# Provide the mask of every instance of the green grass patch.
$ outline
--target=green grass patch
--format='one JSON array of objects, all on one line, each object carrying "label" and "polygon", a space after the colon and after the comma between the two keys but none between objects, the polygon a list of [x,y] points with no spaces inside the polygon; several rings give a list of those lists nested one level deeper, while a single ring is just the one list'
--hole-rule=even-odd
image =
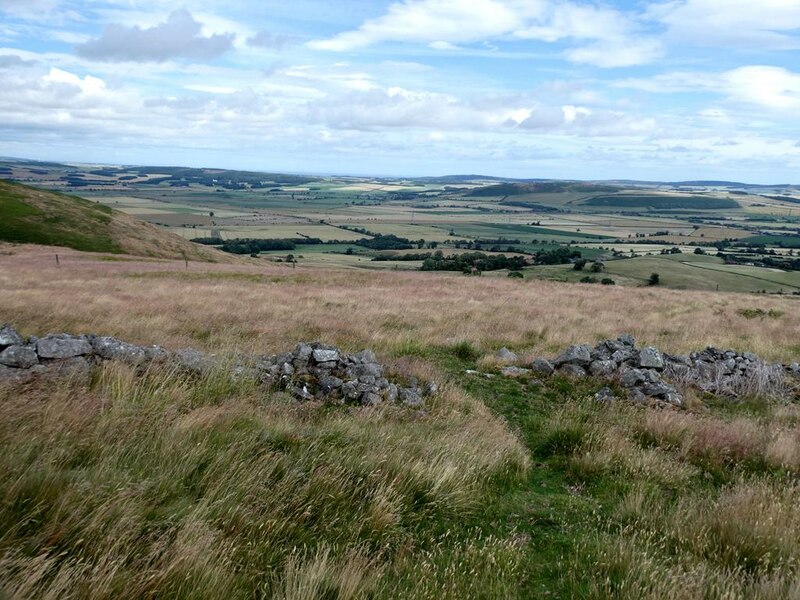
[{"label": "green grass patch", "polygon": [[[122,249],[112,237],[108,227],[111,221],[111,208],[82,199],[57,193],[41,191],[15,184],[0,182],[0,240],[11,242],[61,246],[83,251],[96,252],[121,253]],[[38,208],[37,203],[43,203],[43,208]],[[31,199],[31,195],[36,195],[37,201]]]}]

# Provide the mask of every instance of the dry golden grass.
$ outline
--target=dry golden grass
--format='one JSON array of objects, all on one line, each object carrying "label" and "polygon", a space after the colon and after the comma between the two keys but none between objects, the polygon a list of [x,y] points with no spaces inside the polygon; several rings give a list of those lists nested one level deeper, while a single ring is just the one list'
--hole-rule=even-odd
[{"label": "dry golden grass", "polygon": [[[416,557],[428,540],[419,533],[436,520],[457,519],[478,510],[493,480],[521,481],[530,460],[520,441],[484,406],[448,385],[423,417],[394,406],[381,410],[330,410],[313,402],[299,406],[280,394],[268,395],[252,381],[232,381],[221,372],[194,379],[170,369],[155,368],[141,375],[121,364],[108,364],[97,373],[90,387],[71,381],[55,387],[44,378],[21,388],[0,386],[0,438],[5,449],[0,462],[0,597],[29,598],[237,598],[270,597],[290,599],[334,598],[415,597],[415,569],[426,563]],[[458,535],[470,554],[443,544],[432,569],[429,598],[444,589],[489,589],[495,582],[472,582],[468,575],[475,564],[486,566],[498,541]],[[497,585],[509,585],[513,580],[503,578]]]},{"label": "dry golden grass", "polygon": [[[459,275],[292,268],[281,265],[213,265],[191,262],[187,272],[182,261],[106,261],[94,256],[68,251],[61,252],[61,267],[56,266],[52,249],[20,246],[0,254],[0,285],[4,291],[0,319],[14,323],[30,334],[67,330],[113,334],[132,341],[180,346],[193,345],[213,350],[231,347],[278,351],[301,340],[318,338],[350,348],[369,346],[382,353],[403,354],[465,341],[488,353],[505,344],[525,356],[556,354],[567,344],[589,342],[631,332],[643,343],[656,345],[666,351],[683,352],[711,345],[755,352],[765,358],[789,360],[797,358],[800,305],[797,298],[647,289],[583,286],[541,281],[519,281],[500,278],[467,278]],[[779,319],[748,320],[736,312],[744,307],[781,311]]]}]

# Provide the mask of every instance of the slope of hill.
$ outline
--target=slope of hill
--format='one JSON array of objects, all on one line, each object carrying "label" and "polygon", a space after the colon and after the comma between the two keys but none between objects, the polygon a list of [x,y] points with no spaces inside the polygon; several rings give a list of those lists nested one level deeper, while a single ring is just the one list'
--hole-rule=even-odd
[{"label": "slope of hill", "polygon": [[61,246],[83,251],[94,252],[122,253],[159,258],[188,258],[193,260],[216,261],[225,256],[211,249],[198,246],[179,237],[103,205],[73,196],[38,189],[5,181],[0,181],[0,240],[9,242]]}]

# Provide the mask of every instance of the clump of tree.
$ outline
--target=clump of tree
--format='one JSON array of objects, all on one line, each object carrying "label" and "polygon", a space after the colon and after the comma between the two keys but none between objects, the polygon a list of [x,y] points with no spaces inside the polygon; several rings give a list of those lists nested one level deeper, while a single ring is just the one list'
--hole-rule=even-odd
[{"label": "clump of tree", "polygon": [[493,271],[507,269],[517,272],[528,264],[524,258],[516,256],[508,257],[504,254],[494,255],[489,255],[479,252],[445,256],[441,251],[437,251],[423,262],[421,270],[426,271],[454,271],[468,273],[475,271]]},{"label": "clump of tree", "polygon": [[374,250],[406,250],[411,249],[415,246],[410,240],[391,234],[382,235],[377,233],[372,239],[365,238],[352,242],[356,245]]},{"label": "clump of tree", "polygon": [[534,263],[538,265],[545,265],[568,264],[572,262],[576,259],[581,259],[582,255],[580,251],[575,250],[568,246],[561,246],[551,250],[538,250],[534,256]]},{"label": "clump of tree", "polygon": [[655,286],[659,285],[660,281],[660,275],[657,273],[652,273],[649,278],[648,281],[648,285],[651,286]]},{"label": "clump of tree", "polygon": [[374,257],[370,260],[379,262],[390,261],[423,261],[428,258],[433,254],[429,252],[424,252],[422,253],[408,253],[395,255],[389,254],[383,254]]}]

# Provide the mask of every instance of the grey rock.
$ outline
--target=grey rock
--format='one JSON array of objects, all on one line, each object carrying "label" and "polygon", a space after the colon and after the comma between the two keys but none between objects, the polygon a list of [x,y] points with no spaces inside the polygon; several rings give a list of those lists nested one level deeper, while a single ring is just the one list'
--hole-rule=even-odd
[{"label": "grey rock", "polygon": [[145,361],[146,357],[145,350],[142,348],[119,340],[113,337],[97,337],[92,340],[91,344],[95,354],[106,360],[116,360],[132,364],[139,364]]},{"label": "grey rock", "polygon": [[168,361],[171,357],[171,353],[166,349],[157,345],[153,345],[144,348],[144,354],[147,361],[158,363]]},{"label": "grey rock", "polygon": [[313,348],[309,345],[305,343],[299,343],[295,348],[293,354],[294,360],[302,362],[307,362],[311,357],[313,352]]},{"label": "grey rock", "polygon": [[643,376],[643,381],[647,383],[660,383],[663,381],[661,377],[657,371],[650,369],[642,369],[641,372]]},{"label": "grey rock", "polygon": [[316,348],[318,349],[314,349],[312,354],[313,358],[317,363],[334,362],[338,361],[340,356],[338,351],[334,349]]},{"label": "grey rock", "polygon": [[682,408],[685,404],[685,400],[682,394],[676,391],[674,391],[666,394],[664,398],[666,401],[675,406]]},{"label": "grey rock", "polygon": [[643,368],[662,369],[664,368],[664,361],[662,356],[658,349],[654,347],[647,347],[640,350],[639,355],[639,367]]},{"label": "grey rock", "polygon": [[635,337],[630,334],[623,334],[616,339],[625,346],[629,348],[635,348],[636,342]]},{"label": "grey rock", "polygon": [[4,324],[0,329],[0,347],[16,345],[24,345],[24,341],[22,337],[10,324]]},{"label": "grey rock", "polygon": [[311,392],[306,384],[295,386],[292,390],[292,395],[296,398],[303,401],[307,401],[314,400],[314,396]]},{"label": "grey rock", "polygon": [[91,373],[91,365],[87,359],[82,356],[76,356],[54,361],[47,365],[47,371],[55,375],[68,377],[76,380],[87,379]]},{"label": "grey rock", "polygon": [[420,393],[416,390],[409,388],[401,388],[399,391],[399,400],[403,405],[411,407],[420,407],[423,403],[423,399]]},{"label": "grey rock", "polygon": [[605,342],[602,342],[593,349],[591,353],[591,357],[592,361],[609,360],[613,352],[607,347]]},{"label": "grey rock", "polygon": [[424,397],[432,397],[437,395],[439,391],[438,385],[434,382],[429,382],[426,386],[424,392]]},{"label": "grey rock", "polygon": [[375,353],[370,350],[362,350],[351,357],[357,362],[364,363],[378,363]]},{"label": "grey rock", "polygon": [[609,377],[616,371],[618,367],[617,363],[611,360],[597,360],[592,362],[589,368],[589,372],[596,377]]},{"label": "grey rock", "polygon": [[606,340],[605,343],[606,346],[612,354],[616,352],[624,351],[628,350],[629,347],[625,344],[618,340]]},{"label": "grey rock", "polygon": [[786,370],[790,372],[791,374],[796,375],[800,375],[800,363],[794,362],[786,366]]},{"label": "grey rock", "polygon": [[664,359],[666,364],[672,365],[676,364],[683,365],[688,367],[692,367],[692,361],[688,356],[678,355],[664,355]]},{"label": "grey rock", "polygon": [[495,358],[503,362],[508,363],[513,363],[518,361],[518,356],[507,348],[503,347],[495,353]]},{"label": "grey rock", "polygon": [[39,363],[37,354],[33,346],[21,345],[8,346],[8,347],[0,353],[0,365],[23,369],[27,369]]},{"label": "grey rock", "polygon": [[567,363],[558,368],[558,373],[570,377],[581,378],[587,375],[586,370],[576,364]]},{"label": "grey rock", "polygon": [[349,368],[348,372],[352,373],[354,377],[359,378],[365,376],[369,376],[379,378],[383,376],[383,368],[381,365],[374,363],[365,363],[363,364],[359,364]]},{"label": "grey rock", "polygon": [[348,381],[343,384],[341,388],[341,392],[345,400],[356,401],[359,397],[361,393],[358,388],[358,382],[354,381]]},{"label": "grey rock", "polygon": [[399,390],[397,385],[393,383],[390,383],[386,391],[386,398],[387,402],[393,403],[398,401],[399,396]]},{"label": "grey rock", "polygon": [[649,401],[647,397],[639,388],[631,388],[628,392],[628,396],[631,401],[638,404],[645,404]]},{"label": "grey rock", "polygon": [[591,361],[591,348],[587,345],[573,345],[566,349],[554,362],[556,368],[566,364],[575,365],[583,367],[589,365]]},{"label": "grey rock", "polygon": [[382,399],[379,394],[372,392],[365,392],[361,398],[360,403],[365,406],[376,406],[382,403]]},{"label": "grey rock", "polygon": [[553,374],[554,370],[554,366],[546,359],[542,358],[538,358],[533,361],[531,366],[531,370],[538,375],[547,377]]},{"label": "grey rock", "polygon": [[644,394],[651,397],[663,398],[672,393],[676,392],[674,387],[663,382],[646,382],[641,388]]},{"label": "grey rock", "polygon": [[330,370],[335,369],[337,365],[337,361],[327,361],[325,362],[321,362],[317,364],[318,369],[321,370]]},{"label": "grey rock", "polygon": [[76,336],[65,334],[52,334],[40,339],[36,342],[36,347],[39,357],[49,359],[63,359],[92,354],[92,347],[86,336]]},{"label": "grey rock", "polygon": [[629,349],[624,349],[615,351],[611,356],[611,360],[620,365],[625,363],[633,358],[633,354]]},{"label": "grey rock", "polygon": [[501,369],[501,373],[503,376],[515,378],[531,375],[531,370],[514,366],[509,366]]},{"label": "grey rock", "polygon": [[330,395],[336,391],[340,390],[344,383],[340,378],[333,376],[328,375],[323,377],[319,378],[319,384],[321,392],[326,395]]},{"label": "grey rock", "polygon": [[0,382],[3,382],[15,384],[24,383],[29,381],[44,368],[42,365],[37,365],[33,368],[25,369],[10,367],[0,364]]},{"label": "grey rock", "polygon": [[175,362],[183,369],[190,372],[198,374],[203,374],[209,371],[214,365],[214,360],[209,356],[195,349],[189,348],[176,351],[173,355]]},{"label": "grey rock", "polygon": [[645,377],[641,370],[630,368],[625,368],[620,370],[619,381],[622,386],[626,388],[631,388],[644,381]]}]

